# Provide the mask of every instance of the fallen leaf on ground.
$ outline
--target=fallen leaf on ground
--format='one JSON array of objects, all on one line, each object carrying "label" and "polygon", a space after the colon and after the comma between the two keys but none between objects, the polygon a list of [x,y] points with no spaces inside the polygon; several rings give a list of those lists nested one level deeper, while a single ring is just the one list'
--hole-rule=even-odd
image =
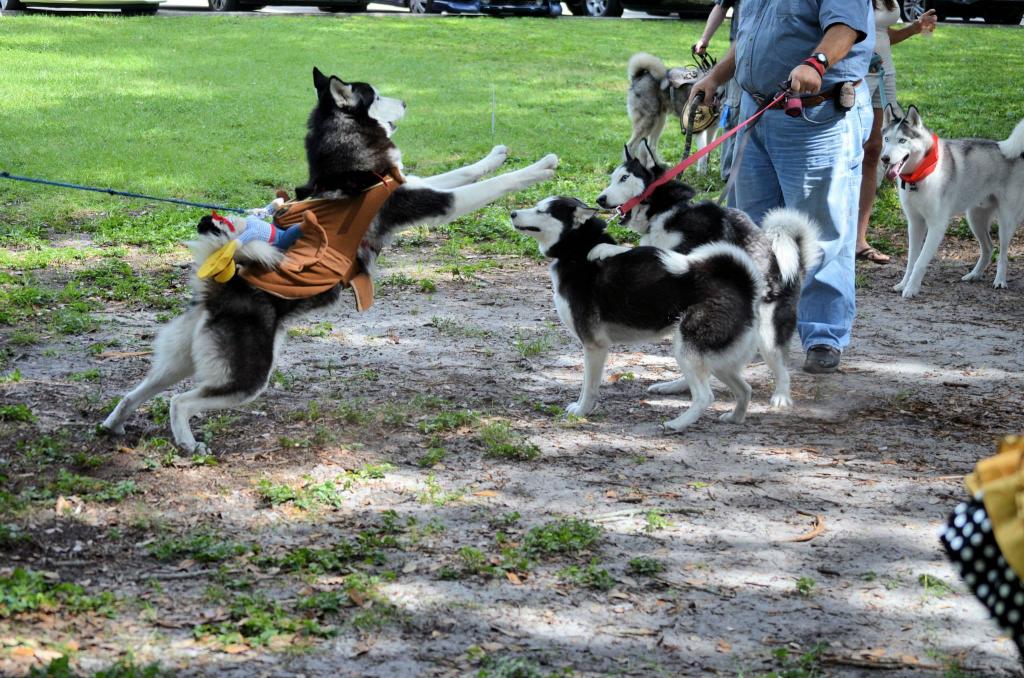
[{"label": "fallen leaf on ground", "polygon": [[716,645],[718,651],[724,653],[731,652],[732,648],[731,644],[727,641],[723,639],[719,639]]},{"label": "fallen leaf on ground", "polygon": [[520,577],[516,573],[511,571],[507,571],[506,574],[507,579],[514,585],[521,585],[522,583]]},{"label": "fallen leaf on ground", "polygon": [[816,515],[814,518],[814,526],[809,532],[784,540],[788,542],[806,542],[811,540],[823,533],[825,528],[824,515]]},{"label": "fallen leaf on ground", "polygon": [[484,490],[480,491],[474,492],[474,496],[485,497],[493,497],[497,496],[498,492],[491,490]]},{"label": "fallen leaf on ground", "polygon": [[223,648],[223,652],[230,654],[238,654],[243,653],[249,650],[249,646],[242,644],[229,644]]}]

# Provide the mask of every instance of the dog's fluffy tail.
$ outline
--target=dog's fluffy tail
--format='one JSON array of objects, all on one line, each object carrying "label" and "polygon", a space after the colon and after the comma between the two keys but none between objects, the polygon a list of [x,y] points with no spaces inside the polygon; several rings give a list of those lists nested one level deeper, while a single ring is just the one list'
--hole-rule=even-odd
[{"label": "dog's fluffy tail", "polygon": [[666,77],[667,71],[666,67],[662,60],[646,52],[638,52],[631,57],[629,61],[627,70],[630,81],[639,77],[644,73],[648,73],[656,80],[660,82]]},{"label": "dog's fluffy tail", "polygon": [[1024,120],[1020,120],[1011,134],[1006,140],[999,142],[999,147],[1004,156],[1011,160],[1024,159]]},{"label": "dog's fluffy tail", "polygon": [[762,229],[771,241],[771,246],[777,260],[781,277],[785,284],[802,279],[820,260],[821,252],[817,243],[820,235],[820,230],[815,222],[807,215],[797,210],[785,208],[770,210],[763,218]]}]

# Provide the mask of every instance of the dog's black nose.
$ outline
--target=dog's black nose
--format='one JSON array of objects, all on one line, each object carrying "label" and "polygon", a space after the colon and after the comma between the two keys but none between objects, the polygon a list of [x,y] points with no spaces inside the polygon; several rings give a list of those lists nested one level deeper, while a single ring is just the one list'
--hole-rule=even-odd
[{"label": "dog's black nose", "polygon": [[881,156],[880,159],[883,163],[887,165],[890,164],[890,157],[888,156]]},{"label": "dog's black nose", "polygon": [[514,220],[517,216],[518,212],[517,211],[513,211],[510,213],[510,217]]},{"label": "dog's black nose", "polygon": [[597,203],[602,207],[607,207],[607,198],[602,193],[597,199]]}]

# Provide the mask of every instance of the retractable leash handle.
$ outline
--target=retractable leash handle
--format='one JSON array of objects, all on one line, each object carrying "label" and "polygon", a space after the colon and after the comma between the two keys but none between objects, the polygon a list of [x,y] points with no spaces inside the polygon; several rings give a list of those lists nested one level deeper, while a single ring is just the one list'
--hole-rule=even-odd
[{"label": "retractable leash handle", "polygon": [[784,104],[784,113],[791,117],[801,117],[803,114],[803,105],[802,98],[798,95],[792,93],[791,88],[791,80],[780,83],[780,94],[785,95]]}]

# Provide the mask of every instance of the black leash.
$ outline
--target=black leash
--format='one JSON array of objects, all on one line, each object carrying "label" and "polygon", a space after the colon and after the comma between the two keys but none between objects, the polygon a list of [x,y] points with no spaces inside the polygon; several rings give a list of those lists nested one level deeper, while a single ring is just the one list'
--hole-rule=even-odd
[{"label": "black leash", "polygon": [[687,158],[691,155],[692,145],[693,129],[697,112],[700,104],[703,100],[704,96],[703,92],[698,92],[693,98],[691,103],[685,131],[685,148],[683,158]]},{"label": "black leash", "polygon": [[74,189],[150,200],[177,204],[186,206],[203,208],[226,212],[242,214],[246,213],[244,209],[232,208],[218,205],[194,202],[171,198],[163,198],[125,191],[119,191],[114,189],[93,187],[68,183],[15,175],[5,171],[0,171],[0,178],[26,182]]}]

